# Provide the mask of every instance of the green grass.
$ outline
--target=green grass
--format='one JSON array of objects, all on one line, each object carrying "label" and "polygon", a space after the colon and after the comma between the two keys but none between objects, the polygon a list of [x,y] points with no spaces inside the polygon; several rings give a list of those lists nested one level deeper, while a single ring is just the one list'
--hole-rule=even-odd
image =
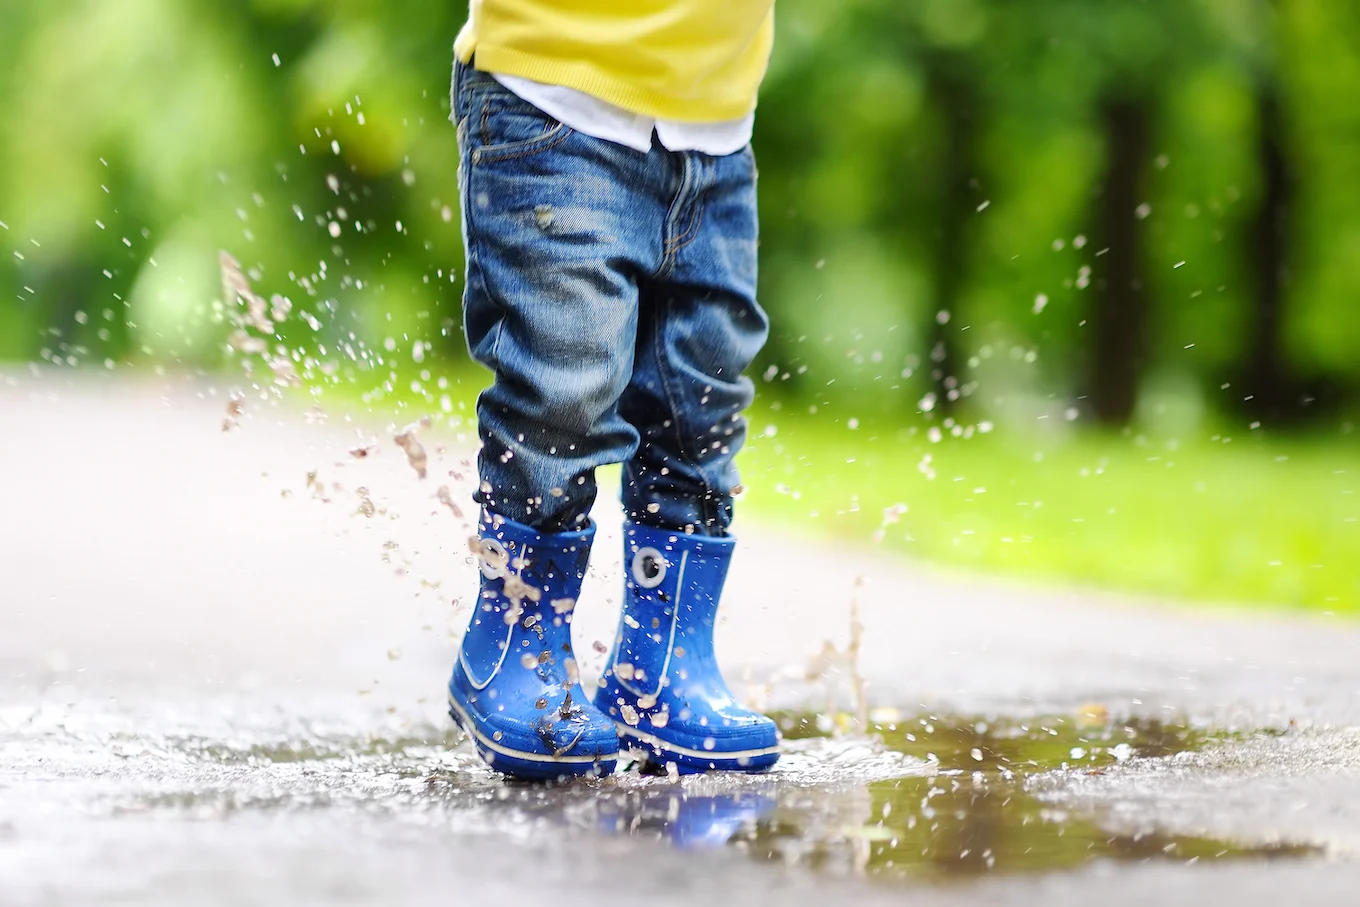
[{"label": "green grass", "polygon": [[[745,487],[738,513],[814,536],[829,536],[926,560],[1018,576],[1211,602],[1275,605],[1321,612],[1360,614],[1360,445],[1354,435],[1284,441],[1252,430],[1180,442],[1072,429],[1026,435],[1009,428],[931,443],[927,425],[859,425],[826,408],[816,415],[762,399],[753,412],[751,439],[740,459]],[[382,390],[377,380],[349,380],[327,387],[318,398],[325,405],[396,421],[439,411],[442,396],[449,395],[450,416],[467,427],[482,373],[456,372],[411,384],[409,375]],[[885,525],[885,511],[898,505],[907,506],[896,522]]]},{"label": "green grass", "polygon": [[[1187,443],[1075,431],[1025,439],[1005,430],[931,443],[924,428],[849,428],[848,420],[767,410],[753,418],[753,440],[743,457],[744,505],[753,516],[929,560],[1031,577],[1207,601],[1272,604],[1323,612],[1360,613],[1360,449],[1353,438],[1286,442],[1242,432],[1243,437]],[[885,509],[901,504],[908,508],[897,522],[885,525]],[[767,424],[778,429],[773,437],[762,436]]]}]

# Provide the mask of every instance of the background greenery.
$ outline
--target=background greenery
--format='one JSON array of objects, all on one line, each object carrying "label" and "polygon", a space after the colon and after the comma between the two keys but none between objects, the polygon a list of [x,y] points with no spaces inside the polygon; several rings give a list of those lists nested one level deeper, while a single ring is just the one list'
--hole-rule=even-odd
[{"label": "background greenery", "polygon": [[[761,100],[756,139],[763,202],[762,293],[776,330],[758,370],[757,436],[746,458],[749,506],[821,530],[938,559],[1170,594],[1360,610],[1356,419],[1360,391],[1360,5],[1303,0],[778,0],[778,46]],[[14,0],[0,6],[0,358],[116,370],[152,364],[231,369],[217,252],[230,251],[262,292],[287,295],[300,313],[279,328],[313,392],[359,396],[372,406],[463,404],[482,377],[468,365],[459,326],[460,264],[453,128],[447,123],[450,44],[466,12],[457,0]]]}]

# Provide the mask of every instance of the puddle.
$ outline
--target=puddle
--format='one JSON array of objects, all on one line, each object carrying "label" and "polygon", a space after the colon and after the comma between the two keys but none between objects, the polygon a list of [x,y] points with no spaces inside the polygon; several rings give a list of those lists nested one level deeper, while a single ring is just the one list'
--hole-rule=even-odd
[{"label": "puddle", "polygon": [[679,850],[738,852],[760,861],[828,874],[901,882],[1068,869],[1096,860],[1182,862],[1304,856],[1318,851],[1298,846],[1247,847],[1226,841],[1152,833],[1134,835],[1103,830],[1097,811],[1064,809],[1027,792],[1027,780],[1066,772],[1097,776],[1113,767],[1201,748],[1228,736],[1185,726],[1136,719],[1111,721],[1101,714],[1028,719],[900,715],[879,711],[874,738],[836,736],[834,721],[811,715],[778,715],[786,737],[786,754],[772,773],[754,776],[646,777],[627,767],[612,778],[555,786],[506,783],[483,766],[453,732],[432,725],[385,734],[359,733],[342,725],[291,725],[270,731],[227,724],[189,735],[110,727],[71,732],[59,726],[0,736],[0,760],[13,767],[9,777],[35,782],[45,791],[28,809],[51,811],[57,792],[82,813],[115,818],[218,820],[245,813],[261,816],[314,816],[313,822],[377,814],[441,832],[547,844],[579,830],[660,842]]},{"label": "puddle", "polygon": [[694,779],[602,798],[600,828],[617,833],[664,838],[685,849],[731,847],[759,859],[836,875],[859,875],[884,880],[909,880],[1062,870],[1098,860],[1194,862],[1240,858],[1300,857],[1319,853],[1317,848],[1286,844],[1247,846],[1226,841],[1158,833],[1120,834],[1102,829],[1098,817],[1060,808],[1027,793],[1026,780],[1057,771],[1096,775],[1129,760],[1171,756],[1230,739],[1230,735],[1142,719],[1111,723],[1103,718],[1057,716],[1027,720],[919,716],[876,724],[874,741],[838,739],[830,735],[835,723],[822,716],[780,715],[788,753],[771,776]]},{"label": "puddle", "polygon": [[[1026,779],[1056,771],[1097,775],[1131,759],[1165,757],[1227,740],[1230,735],[1142,719],[1111,722],[1103,715],[1090,714],[1027,719],[938,717],[927,715],[877,723],[875,731],[887,749],[937,765],[935,777],[878,780],[837,798],[843,823],[834,829],[796,800],[780,806],[767,819],[744,828],[731,842],[759,858],[800,863],[819,869],[889,879],[964,877],[988,873],[1018,873],[1067,869],[1098,860],[1194,862],[1238,858],[1296,857],[1319,853],[1316,848],[1286,844],[1257,847],[1216,840],[1158,833],[1115,834],[1101,828],[1098,817],[1059,808],[1026,792]],[[830,731],[825,717],[783,715],[780,720],[788,739],[822,736]],[[820,828],[821,834],[808,835],[808,828]]]}]

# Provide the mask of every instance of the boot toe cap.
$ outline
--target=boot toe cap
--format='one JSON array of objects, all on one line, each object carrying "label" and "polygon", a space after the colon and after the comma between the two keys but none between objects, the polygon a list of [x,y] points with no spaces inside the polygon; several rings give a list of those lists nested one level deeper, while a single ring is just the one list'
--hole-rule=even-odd
[{"label": "boot toe cap", "polygon": [[611,771],[618,752],[618,739],[613,723],[588,704],[581,695],[564,711],[562,702],[551,702],[543,709],[536,704],[543,699],[503,702],[490,709],[488,699],[466,697],[456,683],[450,686],[450,712],[454,719],[469,735],[483,759],[499,771],[521,778],[548,778],[572,775],[605,773]]},{"label": "boot toe cap", "polygon": [[780,739],[777,727],[773,720],[761,714],[747,711],[737,716],[726,716],[715,726],[706,729],[715,742],[715,750],[723,752],[750,751],[762,751],[777,747]]}]

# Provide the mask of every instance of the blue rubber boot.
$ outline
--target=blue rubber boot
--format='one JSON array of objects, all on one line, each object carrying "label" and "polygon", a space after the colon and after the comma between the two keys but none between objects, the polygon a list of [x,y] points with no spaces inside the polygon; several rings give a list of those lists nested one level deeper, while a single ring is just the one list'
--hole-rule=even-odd
[{"label": "blue rubber boot", "polygon": [[612,722],[593,707],[580,686],[571,643],[571,618],[587,565],[594,529],[543,536],[530,527],[484,514],[474,547],[481,563],[481,592],[449,684],[450,715],[472,738],[482,758],[495,770],[523,780],[551,780],[580,775],[612,774],[617,760],[618,739]]},{"label": "blue rubber boot", "polygon": [[714,654],[713,635],[719,600],[735,544],[735,539],[699,537],[627,523],[625,527],[625,593],[622,617],[615,645],[594,700],[597,707],[613,719],[625,744],[646,750],[658,768],[672,762],[681,774],[718,770],[760,771],[770,767],[778,760],[779,736],[773,720],[739,705],[723,679]]}]

